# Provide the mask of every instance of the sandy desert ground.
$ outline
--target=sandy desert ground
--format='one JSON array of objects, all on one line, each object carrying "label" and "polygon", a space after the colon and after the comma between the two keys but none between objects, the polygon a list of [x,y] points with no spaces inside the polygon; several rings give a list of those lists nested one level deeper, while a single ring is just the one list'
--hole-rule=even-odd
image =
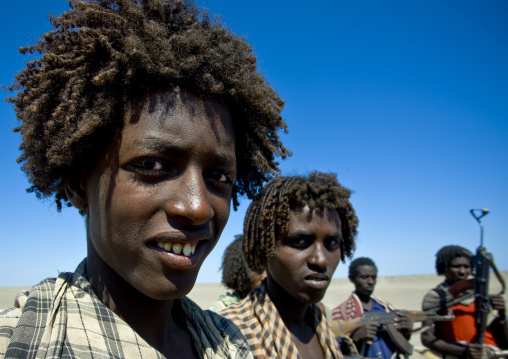
[{"label": "sandy desert ground", "polygon": [[[420,275],[416,276],[405,276],[383,277],[379,277],[374,294],[389,301],[397,308],[411,310],[420,310],[422,298],[428,290],[434,287],[443,280],[442,278],[435,275]],[[188,296],[203,308],[209,308],[226,289],[221,284],[197,284]],[[335,307],[347,298],[353,289],[353,286],[348,279],[333,279],[331,284],[323,301],[325,305],[331,308]],[[5,287],[0,289],[0,308],[4,308],[12,306],[12,302],[15,295],[18,291],[27,288],[15,287]],[[499,293],[501,286],[495,277],[491,274],[490,285],[490,293]],[[416,346],[421,346],[419,332],[415,332],[411,339],[411,343]],[[505,282],[508,282],[508,271],[501,272]],[[415,352],[412,357],[416,359],[423,358],[419,354]],[[414,329],[420,327],[420,323],[415,323]],[[504,296],[508,304],[508,296],[506,292]]]}]

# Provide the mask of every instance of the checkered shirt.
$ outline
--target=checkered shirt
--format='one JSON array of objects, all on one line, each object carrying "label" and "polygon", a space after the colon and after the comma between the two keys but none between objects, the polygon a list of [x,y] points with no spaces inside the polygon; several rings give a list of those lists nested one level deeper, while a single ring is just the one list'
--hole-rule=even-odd
[{"label": "checkered shirt", "polygon": [[[100,301],[93,291],[86,277],[86,260],[84,260],[73,273],[61,273],[57,279],[46,279],[26,293],[19,295],[15,302],[15,307],[0,311],[0,358],[92,358],[97,359],[122,358],[164,358],[164,356],[144,340],[125,322]],[[212,312],[202,310],[188,298],[182,298],[174,302],[179,307],[182,319],[192,336],[196,351],[201,358],[212,359],[224,358],[245,359],[252,358],[248,345],[238,329],[229,321]],[[178,356],[178,348],[175,348],[175,356]]]},{"label": "checkered shirt", "polygon": [[[300,359],[301,357],[294,342],[292,341],[290,332],[286,327],[275,306],[269,297],[266,291],[266,280],[258,288],[250,292],[248,296],[242,300],[232,304],[219,313],[234,322],[240,329],[250,345],[253,354],[255,358],[271,358]],[[313,325],[320,345],[323,351],[324,358],[329,359],[343,359],[339,346],[324,317],[319,309],[314,305],[310,306],[314,320]]]}]

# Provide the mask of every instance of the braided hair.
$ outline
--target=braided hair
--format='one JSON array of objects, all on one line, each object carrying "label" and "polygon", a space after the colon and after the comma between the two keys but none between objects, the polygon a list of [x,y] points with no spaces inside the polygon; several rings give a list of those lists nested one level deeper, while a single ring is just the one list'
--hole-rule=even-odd
[{"label": "braided hair", "polygon": [[47,32],[35,45],[19,48],[22,54],[40,53],[42,57],[27,62],[25,69],[15,76],[14,84],[8,88],[16,94],[6,100],[14,104],[21,125],[13,129],[22,135],[21,154],[18,159],[32,186],[26,191],[35,193],[38,198],[54,197],[59,212],[63,203],[70,207],[65,191],[65,183],[85,171],[91,170],[113,136],[121,127],[127,104],[132,100],[149,91],[179,88],[218,100],[228,107],[232,117],[236,139],[237,177],[232,196],[234,209],[238,206],[238,196],[245,195],[250,198],[256,195],[266,181],[279,172],[276,156],[284,158],[291,154],[279,140],[278,130],[287,130],[281,114],[284,103],[259,72],[251,46],[222,25],[221,21],[203,12],[190,0],[70,0],[70,10],[57,17],[49,17],[54,30]]},{"label": "braided hair", "polygon": [[252,270],[261,270],[265,268],[268,261],[274,254],[276,249],[282,238],[288,234],[290,213],[292,209],[308,206],[310,210],[319,209],[335,209],[340,217],[343,240],[340,246],[342,261],[351,256],[355,248],[355,240],[357,233],[358,219],[349,199],[351,191],[338,183],[335,173],[328,173],[314,172],[307,176],[277,177],[267,184],[253,201],[247,211],[244,223],[244,241],[243,248],[246,259]]}]

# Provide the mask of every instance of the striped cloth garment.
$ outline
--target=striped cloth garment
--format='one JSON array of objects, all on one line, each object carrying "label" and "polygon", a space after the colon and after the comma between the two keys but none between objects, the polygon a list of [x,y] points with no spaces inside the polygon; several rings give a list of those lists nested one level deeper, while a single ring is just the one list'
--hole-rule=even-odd
[{"label": "striped cloth garment", "polygon": [[[93,291],[86,276],[86,258],[78,267],[74,273],[61,273],[57,279],[47,279],[32,288],[29,292],[23,293],[16,298],[15,307],[0,311],[0,358],[92,358],[96,359],[117,358],[165,358],[162,354],[152,347],[142,338],[124,321],[102,303]],[[180,306],[181,319],[192,335],[196,353],[202,358],[211,359],[227,358],[242,359],[252,358],[248,345],[236,326],[229,321],[212,312],[202,310],[187,297],[175,301],[174,305]],[[175,348],[175,355],[178,356],[178,348]]]}]

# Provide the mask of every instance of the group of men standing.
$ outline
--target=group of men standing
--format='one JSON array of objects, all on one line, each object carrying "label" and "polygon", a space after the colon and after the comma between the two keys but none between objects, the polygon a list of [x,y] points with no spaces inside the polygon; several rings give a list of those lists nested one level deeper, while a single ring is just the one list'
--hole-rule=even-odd
[{"label": "group of men standing", "polygon": [[[342,354],[352,357],[387,359],[403,358],[412,355],[413,348],[408,342],[413,331],[414,318],[405,311],[398,310],[386,300],[374,295],[378,272],[375,262],[371,258],[360,257],[352,261],[349,268],[349,278],[355,289],[346,300],[328,313],[321,303],[337,265],[352,254],[358,220],[349,201],[349,191],[338,183],[334,175],[316,172],[308,176],[280,177],[268,184],[252,203],[246,214],[243,238],[238,238],[242,243],[240,250],[246,267],[259,274],[266,269],[266,277],[257,288],[240,296],[241,289],[227,284],[223,272],[223,283],[235,291],[237,298],[218,313],[234,322],[248,341],[254,356],[260,358],[311,358],[315,357],[340,358]],[[437,274],[446,276],[444,282],[428,292],[423,299],[421,315],[421,342],[427,349],[420,352],[430,357],[480,359],[487,349],[495,351],[508,348],[508,333],[504,301],[501,295],[490,295],[492,312],[485,333],[484,345],[472,343],[476,335],[474,290],[468,289],[458,293],[448,291],[458,281],[467,279],[472,273],[472,253],[460,246],[444,246],[436,255]],[[362,320],[366,313],[394,313],[391,322],[378,322],[374,320]],[[252,273],[242,274],[241,266],[234,265],[234,277],[255,279]],[[223,260],[223,270],[239,259],[228,254]],[[448,321],[432,321],[446,317]],[[342,330],[334,331],[337,326]]]},{"label": "group of men standing", "polygon": [[[430,350],[421,353],[432,358],[440,357],[447,358],[471,358],[478,359],[484,357],[486,352],[492,354],[508,347],[508,328],[506,324],[506,316],[504,298],[500,295],[490,295],[491,312],[489,314],[484,334],[484,343],[480,344],[474,342],[477,334],[475,322],[475,301],[474,290],[467,286],[457,292],[449,290],[472,275],[472,264],[473,254],[465,248],[453,244],[442,248],[436,253],[436,274],[445,276],[445,280],[436,287],[428,291],[422,301],[422,311],[430,316],[435,314],[452,316],[453,320],[439,321],[426,320],[422,326],[421,343]],[[366,312],[398,312],[389,302],[373,295],[377,277],[377,267],[371,259],[362,257],[354,260],[349,267],[349,278],[356,288],[349,298],[332,310],[333,320],[345,321],[361,317]],[[377,323],[367,322],[347,335],[353,343],[358,356],[370,358],[396,358],[410,354],[389,333],[386,326],[381,326]],[[410,339],[413,328],[413,321],[409,316],[401,315],[395,319],[395,326],[405,339]]]}]

